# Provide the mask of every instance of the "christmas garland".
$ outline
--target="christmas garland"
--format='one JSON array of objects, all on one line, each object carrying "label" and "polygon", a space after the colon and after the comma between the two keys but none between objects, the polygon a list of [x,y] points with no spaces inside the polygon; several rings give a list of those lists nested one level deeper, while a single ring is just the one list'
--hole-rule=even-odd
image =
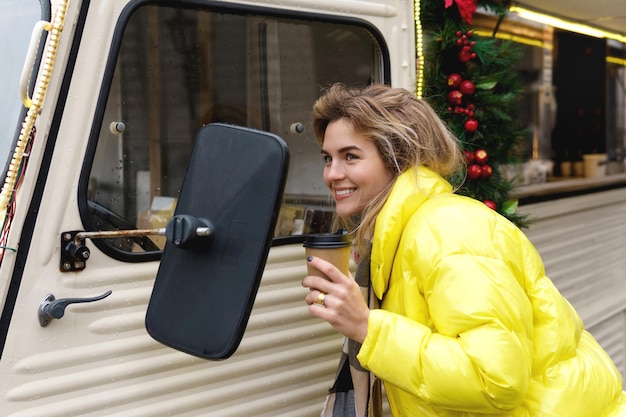
[{"label": "christmas garland", "polygon": [[[476,36],[472,26],[472,19],[478,7],[493,12],[501,20],[508,11],[507,1],[457,0],[422,0],[420,17],[424,33],[424,96],[447,124],[460,141],[465,151],[467,169],[451,178],[459,193],[479,200],[502,214],[521,227],[525,226],[525,217],[516,213],[517,202],[510,197],[515,183],[501,174],[501,167],[521,162],[521,147],[526,130],[515,126],[519,106],[518,101],[523,89],[521,78],[514,68],[522,56],[521,48],[509,41],[497,40],[495,36],[488,37]],[[494,26],[494,35],[498,25]]]}]

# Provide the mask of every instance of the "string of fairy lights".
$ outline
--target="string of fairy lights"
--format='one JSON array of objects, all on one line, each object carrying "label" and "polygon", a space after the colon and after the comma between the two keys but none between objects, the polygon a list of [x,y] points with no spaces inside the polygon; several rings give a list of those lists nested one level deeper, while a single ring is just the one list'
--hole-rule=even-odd
[{"label": "string of fairy lights", "polygon": [[[16,249],[7,246],[9,232],[16,207],[16,192],[25,173],[27,162],[35,135],[35,122],[41,110],[51,77],[60,37],[64,22],[69,0],[62,0],[57,5],[52,22],[39,21],[33,32],[33,37],[36,41],[29,50],[35,51],[39,38],[44,31],[48,31],[42,62],[36,81],[33,97],[29,98],[26,90],[21,96],[24,105],[28,110],[20,132],[14,152],[11,159],[0,195],[0,213],[4,213],[0,238],[0,261],[3,258],[6,250],[16,251]],[[24,83],[27,90],[28,78]]]},{"label": "string of fairy lights", "polygon": [[416,39],[416,94],[419,99],[423,98],[424,78],[423,45],[423,31],[421,21],[421,14],[420,1],[415,1],[414,10],[414,15]]}]

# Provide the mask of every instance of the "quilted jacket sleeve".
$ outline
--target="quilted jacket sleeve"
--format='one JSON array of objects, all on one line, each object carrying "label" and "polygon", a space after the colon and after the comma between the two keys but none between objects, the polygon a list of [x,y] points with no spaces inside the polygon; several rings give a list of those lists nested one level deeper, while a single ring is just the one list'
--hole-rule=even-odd
[{"label": "quilted jacket sleeve", "polygon": [[[449,221],[447,226],[413,228],[414,236],[403,244],[395,259],[389,289],[383,303],[383,309],[371,312],[367,335],[358,358],[361,364],[389,383],[429,404],[445,408],[481,413],[496,413],[520,407],[529,384],[532,365],[532,308],[517,275],[519,272],[507,257],[515,255],[512,247],[503,255],[493,248],[498,245],[493,236],[485,232],[490,227],[484,227],[459,235],[458,224]],[[406,306],[423,298],[429,321],[424,324],[408,314]],[[457,236],[442,240],[442,236]]]}]

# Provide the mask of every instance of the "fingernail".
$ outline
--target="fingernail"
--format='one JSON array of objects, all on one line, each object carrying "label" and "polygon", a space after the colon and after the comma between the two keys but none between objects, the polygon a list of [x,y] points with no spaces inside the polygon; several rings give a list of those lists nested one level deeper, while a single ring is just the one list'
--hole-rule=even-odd
[{"label": "fingernail", "polygon": [[312,256],[308,256],[306,260],[308,261],[306,262],[310,262],[314,259],[313,258]]}]

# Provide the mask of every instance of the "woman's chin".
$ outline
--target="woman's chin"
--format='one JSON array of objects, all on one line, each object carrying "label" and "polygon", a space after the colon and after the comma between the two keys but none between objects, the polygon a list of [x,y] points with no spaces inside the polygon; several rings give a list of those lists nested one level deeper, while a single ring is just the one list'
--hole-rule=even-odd
[{"label": "woman's chin", "polygon": [[346,218],[352,217],[359,214],[359,210],[350,205],[338,203],[335,208],[336,213],[339,217]]}]

